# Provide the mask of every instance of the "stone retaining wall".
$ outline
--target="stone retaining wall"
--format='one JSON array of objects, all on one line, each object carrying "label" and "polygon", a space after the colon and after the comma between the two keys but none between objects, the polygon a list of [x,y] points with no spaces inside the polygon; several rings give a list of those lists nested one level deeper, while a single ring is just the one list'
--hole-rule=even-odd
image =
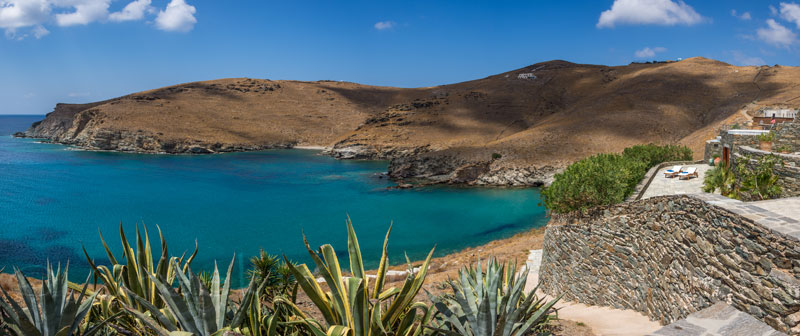
[{"label": "stone retaining wall", "polygon": [[792,152],[796,152],[800,151],[800,119],[793,120],[795,121],[778,124],[775,127],[776,138],[773,144],[773,148],[774,150],[782,146],[788,146]]},{"label": "stone retaining wall", "polygon": [[759,225],[744,217],[691,196],[663,196],[607,207],[599,207],[586,212],[553,216],[546,229],[543,260],[539,275],[541,288],[550,295],[564,294],[565,299],[589,304],[636,310],[667,324],[720,301],[725,301],[782,331],[800,335],[800,240]]}]

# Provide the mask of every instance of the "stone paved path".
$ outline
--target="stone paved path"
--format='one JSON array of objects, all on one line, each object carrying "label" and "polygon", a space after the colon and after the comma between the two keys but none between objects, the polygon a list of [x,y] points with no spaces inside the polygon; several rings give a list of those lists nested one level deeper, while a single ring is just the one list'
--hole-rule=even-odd
[{"label": "stone paved path", "polygon": [[714,168],[706,164],[690,164],[681,166],[685,169],[688,167],[696,167],[699,176],[695,178],[681,180],[677,177],[671,178],[666,178],[664,174],[667,169],[671,169],[671,166],[659,170],[654,178],[643,194],[642,198],[648,198],[657,196],[683,194],[692,194],[701,193],[705,174],[709,170]]},{"label": "stone paved path", "polygon": [[744,202],[719,195],[713,194],[704,193],[692,195],[709,203],[718,206],[752,220],[757,223],[776,232],[792,237],[796,239],[800,239],[800,197],[787,198],[774,200],[751,202]]},{"label": "stone paved path", "polygon": [[718,303],[707,308],[691,314],[684,319],[677,321],[658,330],[651,334],[655,336],[771,336],[786,335],[781,333],[750,315],[744,313],[725,303]]},{"label": "stone paved path", "polygon": [[[583,323],[591,328],[593,332],[599,336],[638,336],[645,335],[659,329],[661,325],[638,312],[631,310],[624,310],[598,306],[590,306],[583,304],[561,300],[556,304],[560,318]],[[538,273],[542,257],[542,250],[531,250],[526,264],[529,271],[525,291],[531,291],[538,283]],[[538,291],[539,296],[545,296],[550,300],[554,299]]]}]

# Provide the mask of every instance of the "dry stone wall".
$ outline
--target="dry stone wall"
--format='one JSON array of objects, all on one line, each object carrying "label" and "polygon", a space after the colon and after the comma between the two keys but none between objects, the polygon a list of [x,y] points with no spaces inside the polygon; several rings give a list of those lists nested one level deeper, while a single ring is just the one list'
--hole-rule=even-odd
[{"label": "dry stone wall", "polygon": [[793,152],[800,152],[800,119],[796,119],[793,121],[776,125],[775,128],[776,138],[773,144],[773,148],[776,149],[782,146],[786,146]]},{"label": "dry stone wall", "polygon": [[639,311],[665,324],[670,323],[722,300],[782,331],[800,335],[800,241],[794,237],[782,234],[755,223],[751,220],[692,196],[679,196],[664,196],[593,209],[585,213],[554,215],[546,229],[543,260],[539,275],[542,290],[553,295],[563,293],[566,300]]}]

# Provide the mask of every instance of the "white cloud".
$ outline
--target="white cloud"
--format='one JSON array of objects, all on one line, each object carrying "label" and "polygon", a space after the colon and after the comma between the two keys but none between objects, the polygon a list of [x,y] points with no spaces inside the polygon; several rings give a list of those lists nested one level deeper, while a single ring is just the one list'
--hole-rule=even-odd
[{"label": "white cloud", "polygon": [[752,18],[751,14],[749,12],[745,12],[739,15],[735,9],[731,11],[731,15],[739,19],[744,20],[751,20]]},{"label": "white cloud", "polygon": [[785,20],[796,24],[799,29],[800,27],[800,5],[793,3],[780,3],[780,16]]},{"label": "white cloud", "polygon": [[6,38],[20,40],[30,36],[40,38],[50,33],[45,25],[54,24],[64,27],[78,25],[85,25],[95,22],[117,22],[141,20],[150,15],[158,15],[155,19],[155,26],[160,30],[185,32],[191,30],[197,21],[194,16],[196,10],[194,6],[189,5],[183,0],[171,0],[165,10],[158,11],[151,6],[151,0],[127,0],[127,5],[118,12],[109,13],[110,6],[113,0],[0,0],[0,29],[4,30]]},{"label": "white cloud", "polygon": [[680,24],[691,25],[702,22],[704,18],[691,7],[681,0],[615,0],[610,9],[602,12],[597,25],[598,28],[612,28],[619,24],[634,24],[645,25],[649,24],[658,25],[676,25]]},{"label": "white cloud", "polygon": [[159,12],[156,18],[155,23],[158,28],[162,30],[168,31],[187,32],[193,29],[194,26],[197,21],[194,15],[196,11],[195,7],[188,4],[183,0],[171,0],[165,10]]},{"label": "white cloud", "polygon": [[650,58],[655,57],[657,53],[661,53],[667,51],[667,49],[662,47],[656,47],[652,48],[648,47],[643,48],[645,49],[637,50],[634,55],[638,58]]},{"label": "white cloud", "polygon": [[392,21],[381,21],[374,24],[374,28],[378,30],[385,30],[393,28],[396,26],[396,23]]},{"label": "white cloud", "polygon": [[32,31],[33,34],[36,39],[39,39],[49,34],[49,32],[46,28],[41,25],[38,25],[34,27]]},{"label": "white cloud", "polygon": [[109,20],[117,22],[128,21],[134,21],[143,19],[146,12],[152,11],[151,0],[135,0],[126,5],[121,11],[112,13],[109,16]]},{"label": "white cloud", "polygon": [[735,65],[746,66],[760,65],[764,65],[767,63],[763,59],[759,57],[755,57],[746,55],[739,51],[732,51],[733,58],[733,62]]},{"label": "white cloud", "polygon": [[797,41],[797,34],[793,32],[779,23],[772,19],[768,19],[766,22],[768,26],[767,28],[759,28],[757,31],[758,38],[765,42],[779,46],[787,47]]},{"label": "white cloud", "polygon": [[106,19],[108,15],[108,9],[110,5],[110,0],[58,0],[53,2],[53,4],[62,7],[70,7],[74,9],[74,12],[56,14],[55,18],[58,25],[61,26],[86,25],[93,22]]},{"label": "white cloud", "polygon": [[28,0],[6,1],[0,0],[0,28],[5,29],[7,36],[10,32],[13,35],[16,29],[38,25],[47,20],[50,15],[51,9],[49,1],[45,0]]}]

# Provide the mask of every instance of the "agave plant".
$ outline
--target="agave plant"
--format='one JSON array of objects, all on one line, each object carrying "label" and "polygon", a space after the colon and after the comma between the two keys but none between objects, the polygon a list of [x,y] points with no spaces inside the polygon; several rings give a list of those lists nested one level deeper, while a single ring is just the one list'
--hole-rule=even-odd
[{"label": "agave plant", "polygon": [[500,264],[494,259],[489,259],[484,273],[478,260],[477,269],[472,266],[459,270],[459,282],[449,281],[454,295],[432,299],[437,312],[430,329],[443,334],[457,336],[521,336],[533,332],[539,332],[553,319],[558,318],[553,306],[561,296],[547,303],[544,298],[536,298],[536,288],[527,297],[524,292],[528,272],[517,272],[516,265]]},{"label": "agave plant", "polygon": [[47,279],[43,282],[40,294],[38,299],[29,281],[19,269],[14,269],[20,293],[21,293],[26,307],[22,308],[4,289],[0,288],[6,300],[0,299],[0,309],[7,317],[5,327],[13,333],[20,336],[55,336],[92,335],[98,331],[102,323],[92,327],[84,326],[82,322],[89,311],[98,292],[86,297],[86,291],[88,284],[88,278],[79,294],[69,289],[67,280],[68,266],[61,272],[60,265],[54,274],[51,264],[47,263]]},{"label": "agave plant", "polygon": [[159,227],[158,228],[161,244],[161,256],[155,267],[148,233],[145,226],[144,231],[144,240],[137,225],[136,234],[136,251],[130,245],[121,224],[120,226],[120,236],[123,249],[124,264],[120,263],[108,247],[101,231],[100,238],[110,261],[113,265],[111,269],[103,265],[96,265],[84,248],[85,255],[96,276],[103,282],[109,294],[119,300],[122,305],[135,307],[141,311],[145,311],[141,305],[130,298],[127,293],[132,292],[152,305],[161,308],[165,306],[164,302],[157,293],[155,285],[151,280],[154,276],[163,279],[168,283],[173,283],[177,272],[182,269],[185,273],[198,251],[197,244],[191,256],[183,262],[185,254],[180,257],[170,257],[166,242]]},{"label": "agave plant", "polygon": [[414,301],[423,284],[434,249],[432,249],[417,273],[410,272],[401,289],[394,288],[384,289],[388,260],[387,247],[391,224],[383,244],[383,251],[373,285],[370,288],[370,280],[365,271],[358,241],[349,217],[347,220],[349,261],[352,277],[344,277],[333,247],[327,244],[320,247],[318,252],[313,252],[304,234],[303,238],[307,249],[330,290],[325,292],[305,264],[297,266],[287,263],[300,286],[323,315],[325,323],[309,318],[292,303],[280,298],[275,300],[293,307],[302,324],[315,336],[328,336],[417,335],[421,334],[432,313],[424,303]]},{"label": "agave plant", "polygon": [[[148,312],[149,316],[133,307],[128,307],[129,311],[159,336],[183,335],[187,332],[196,336],[204,336],[219,335],[225,331],[238,328],[242,325],[249,310],[249,305],[254,302],[253,297],[258,295],[259,286],[252,279],[245,293],[240,305],[234,310],[230,309],[229,300],[231,276],[235,260],[235,256],[227,271],[225,284],[221,285],[220,275],[216,265],[215,265],[209,289],[189,267],[186,272],[178,271],[177,275],[180,291],[175,290],[170,283],[149,273],[148,276],[168,308],[169,314],[125,287],[127,294]],[[174,269],[179,269],[178,261],[172,261]]]}]

